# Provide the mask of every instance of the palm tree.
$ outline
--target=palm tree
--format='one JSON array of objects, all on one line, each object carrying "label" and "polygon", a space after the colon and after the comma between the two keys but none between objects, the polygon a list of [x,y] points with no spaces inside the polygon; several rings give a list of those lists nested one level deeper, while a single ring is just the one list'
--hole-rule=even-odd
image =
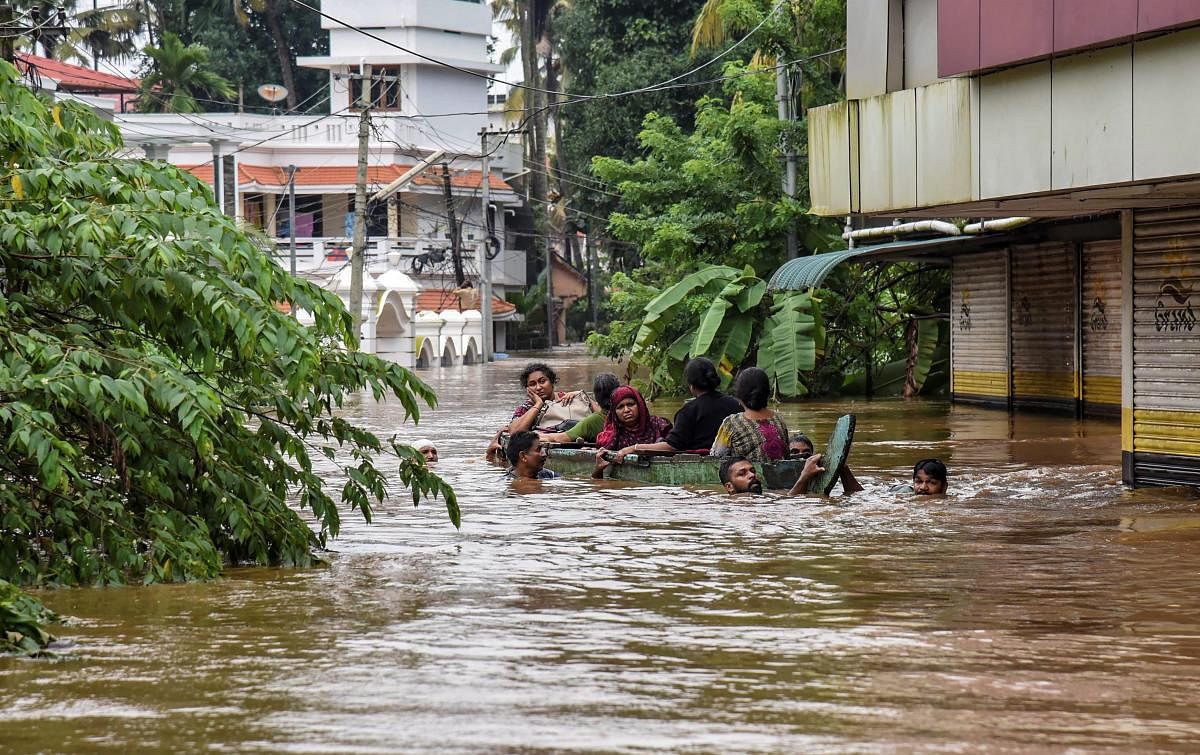
[{"label": "palm tree", "polygon": [[227,99],[234,95],[234,90],[228,81],[211,70],[208,49],[203,46],[195,44],[184,46],[178,36],[169,32],[163,32],[161,47],[147,46],[144,52],[152,62],[152,70],[142,79],[139,109],[143,112],[198,112],[200,108],[196,97],[221,97]]}]

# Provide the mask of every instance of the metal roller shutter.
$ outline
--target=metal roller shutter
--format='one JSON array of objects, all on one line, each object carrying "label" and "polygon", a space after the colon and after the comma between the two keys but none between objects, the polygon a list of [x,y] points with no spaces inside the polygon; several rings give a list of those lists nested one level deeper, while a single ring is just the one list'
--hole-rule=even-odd
[{"label": "metal roller shutter", "polygon": [[1085,243],[1081,249],[1082,273],[1082,287],[1080,321],[1082,344],[1082,396],[1085,414],[1119,415],[1121,402],[1121,245],[1120,240]]},{"label": "metal roller shutter", "polygon": [[1012,247],[1011,302],[1012,389],[1014,406],[1056,409],[1075,411],[1078,394],[1076,364],[1076,299],[1074,246],[1063,243]]},{"label": "metal roller shutter", "polygon": [[1133,276],[1133,481],[1138,484],[1200,484],[1200,207],[1135,212]]},{"label": "metal roller shutter", "polygon": [[955,401],[990,404],[1007,405],[1009,392],[1008,329],[1007,304],[1008,271],[1007,252],[999,251],[953,257],[951,305],[952,397]]}]

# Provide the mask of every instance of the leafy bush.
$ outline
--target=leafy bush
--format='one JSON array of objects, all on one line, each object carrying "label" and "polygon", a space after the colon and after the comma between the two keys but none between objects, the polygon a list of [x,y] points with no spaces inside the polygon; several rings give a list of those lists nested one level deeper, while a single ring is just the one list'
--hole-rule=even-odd
[{"label": "leafy bush", "polygon": [[[351,318],[337,297],[280,269],[215,207],[208,185],[167,164],[119,158],[120,136],[81,105],[48,105],[20,84],[14,67],[0,62],[0,426],[0,577],[19,584],[147,582],[214,577],[226,562],[309,565],[314,551],[340,530],[340,510],[311,463],[313,452],[328,457],[346,480],[339,498],[369,520],[373,504],[387,494],[388,478],[375,459],[385,453],[398,462],[394,476],[411,490],[415,504],[424,495],[443,495],[454,524],[460,517],[453,491],[426,468],[418,452],[354,426],[338,414],[345,400],[367,389],[377,399],[394,396],[412,419],[419,419],[418,401],[435,404],[433,391],[407,370],[357,351]],[[311,312],[315,324],[305,327],[276,307],[284,303]],[[288,501],[311,510],[318,527],[314,532]]]}]

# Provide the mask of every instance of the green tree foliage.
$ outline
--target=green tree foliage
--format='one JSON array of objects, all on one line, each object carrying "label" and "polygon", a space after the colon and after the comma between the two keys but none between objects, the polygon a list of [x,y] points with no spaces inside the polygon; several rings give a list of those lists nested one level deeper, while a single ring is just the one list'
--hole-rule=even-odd
[{"label": "green tree foliage", "polygon": [[[667,3],[647,3],[634,0],[574,0],[558,20],[561,54],[568,73],[568,92],[590,93],[631,91],[684,74],[696,65],[688,54],[688,40],[692,22],[703,0],[685,0]],[[624,160],[637,158],[640,148],[634,136],[641,128],[644,115],[651,111],[670,118],[686,130],[691,130],[696,99],[720,88],[696,83],[716,76],[720,72],[714,65],[678,82],[678,86],[618,98],[578,102],[560,109],[563,147],[561,165],[568,171],[566,184],[573,206],[596,215],[614,208],[613,198],[591,178],[591,157],[601,155]]]},{"label": "green tree foliage", "polygon": [[[120,145],[116,130],[79,105],[48,106],[18,84],[14,67],[0,62],[0,387],[0,576],[17,584],[175,580],[213,577],[225,563],[309,564],[314,550],[339,531],[339,507],[313,463],[313,455],[326,456],[342,485],[340,499],[367,518],[389,489],[382,462],[397,459],[395,478],[411,489],[414,503],[424,495],[443,495],[453,523],[460,517],[453,491],[427,469],[417,452],[355,426],[340,416],[339,407],[362,392],[399,401],[412,419],[419,419],[418,401],[434,404],[434,393],[409,371],[358,351],[349,315],[335,295],[285,273],[215,207],[208,186],[169,164],[114,158]],[[312,313],[314,325],[303,326],[276,306],[291,304]],[[288,502],[310,510],[318,530],[314,531]]]},{"label": "green tree foliage", "polygon": [[144,52],[153,63],[141,83],[138,105],[143,112],[164,112],[187,113],[203,110],[197,99],[230,98],[235,92],[226,80],[211,69],[208,49],[198,44],[185,45],[175,34],[167,32],[163,34],[161,47],[147,46]]},{"label": "green tree foliage", "polygon": [[[701,268],[655,296],[625,322],[638,322],[629,356],[631,369],[644,366],[648,371],[650,392],[682,387],[680,377],[687,359],[703,355],[713,360],[726,382],[740,366],[755,364],[766,371],[779,395],[790,398],[807,394],[801,372],[811,371],[825,339],[818,309],[810,292],[779,292],[767,297],[766,284],[752,269],[714,265]],[[611,334],[607,342],[601,335],[593,339],[592,346],[601,349],[613,343]]]}]

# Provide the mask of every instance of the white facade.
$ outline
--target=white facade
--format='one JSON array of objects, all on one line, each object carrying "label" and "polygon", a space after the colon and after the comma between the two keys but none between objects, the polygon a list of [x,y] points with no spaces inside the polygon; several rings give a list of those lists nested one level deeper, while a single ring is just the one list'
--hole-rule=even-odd
[{"label": "white facade", "polygon": [[[376,209],[368,231],[362,346],[410,367],[418,362],[416,295],[421,290],[449,291],[459,287],[453,261],[441,163],[448,165],[451,181],[450,202],[461,231],[460,259],[466,280],[478,285],[488,221],[501,249],[493,261],[491,280],[496,296],[525,289],[525,254],[507,247],[505,223],[522,200],[503,181],[503,172],[520,170],[519,149],[499,149],[493,157],[487,216],[480,197],[480,130],[489,124],[485,77],[502,69],[488,61],[487,43],[492,21],[488,5],[468,0],[401,0],[385,3],[356,0],[324,0],[322,11],[385,41],[379,41],[327,18],[322,21],[330,36],[329,56],[300,58],[299,65],[327,69],[330,74],[330,106],[328,115],[267,115],[240,113],[168,114],[118,114],[114,119],[129,146],[187,169],[211,183],[217,171],[233,176],[213,185],[219,205],[275,240],[279,264],[340,292],[348,270],[360,116],[350,100],[362,83],[355,76],[369,67],[380,86],[373,86],[368,166],[368,197],[437,149],[446,154]],[[482,351],[479,319],[445,311],[436,315],[436,335],[438,364],[459,364]],[[293,256],[288,230],[288,166],[295,166],[296,242]],[[496,322],[494,343],[503,345],[505,322]]]}]

